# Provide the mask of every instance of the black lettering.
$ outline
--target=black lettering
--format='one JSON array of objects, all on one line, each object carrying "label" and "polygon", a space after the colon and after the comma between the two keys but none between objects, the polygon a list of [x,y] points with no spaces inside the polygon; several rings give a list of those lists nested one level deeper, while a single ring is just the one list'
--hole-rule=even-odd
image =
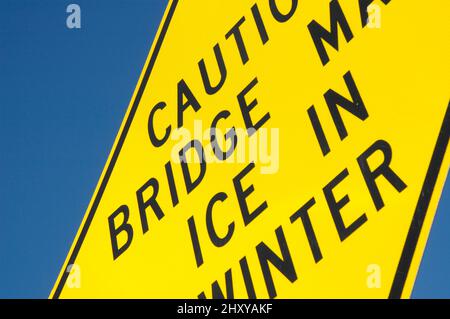
[{"label": "black lettering", "polygon": [[255,290],[249,268],[247,260],[245,256],[239,261],[244,281],[246,287],[247,293],[249,299],[256,299],[256,295]]},{"label": "black lettering", "polygon": [[[384,176],[398,192],[402,192],[407,186],[393,170],[389,166],[392,159],[392,150],[389,144],[383,140],[378,140],[363,153],[359,156],[357,160],[366,183],[377,211],[381,210],[384,206],[384,202],[380,194],[379,189],[376,184],[376,179],[381,176]],[[371,170],[368,163],[368,158],[372,156],[377,151],[381,151],[384,157],[383,161],[375,170]]]},{"label": "black lettering", "polygon": [[223,237],[218,236],[217,232],[216,232],[212,218],[213,207],[216,202],[221,201],[221,202],[225,201],[228,197],[226,193],[221,192],[213,196],[213,197],[208,204],[206,214],[206,222],[208,233],[212,243],[217,247],[222,247],[228,243],[233,235],[235,226],[234,222],[232,222],[228,225],[228,229],[227,234]]},{"label": "black lettering", "polygon": [[201,75],[206,93],[210,95],[214,94],[219,91],[225,82],[227,74],[227,70],[224,61],[222,53],[219,44],[214,45],[214,51],[216,60],[220,73],[220,79],[218,83],[214,86],[212,86],[208,72],[207,73],[204,59],[201,59],[198,64]]},{"label": "black lettering", "polygon": [[317,139],[322,152],[323,156],[325,156],[330,152],[330,148],[323,129],[314,106],[311,106],[307,111],[309,117],[315,133]]},{"label": "black lettering", "polygon": [[335,125],[339,134],[341,141],[347,137],[348,133],[344,124],[342,118],[338,109],[338,105],[347,111],[363,121],[368,118],[369,115],[350,72],[347,72],[343,77],[351,96],[353,101],[351,101],[334,91],[330,89],[324,95],[327,104]]},{"label": "black lettering", "polygon": [[[179,153],[179,157],[181,162],[182,170],[186,188],[188,194],[190,193],[200,184],[204,177],[206,172],[206,164],[203,146],[202,146],[200,141],[196,140],[191,140]],[[195,149],[200,165],[200,171],[198,177],[194,180],[192,180],[187,159],[186,154],[191,148]]]},{"label": "black lettering", "polygon": [[248,104],[245,98],[250,91],[258,82],[256,76],[244,89],[243,91],[239,93],[237,97],[241,111],[247,130],[248,135],[251,136],[263,125],[270,119],[270,113],[267,113],[254,125],[250,115],[250,111],[258,104],[257,99],[254,99]]},{"label": "black lettering", "polygon": [[254,161],[245,167],[238,175],[233,178],[233,181],[237,198],[238,200],[241,212],[245,226],[246,226],[250,223],[268,207],[266,200],[257,208],[252,212],[250,212],[247,204],[246,199],[250,194],[254,192],[254,186],[250,185],[247,189],[243,190],[242,186],[241,181],[255,166]]},{"label": "black lettering", "polygon": [[190,233],[192,245],[193,245],[194,253],[196,261],[197,268],[201,266],[203,263],[203,257],[199,240],[196,226],[195,221],[193,216],[191,216],[188,220],[188,225]]},{"label": "black lettering", "polygon": [[[133,237],[133,230],[132,225],[128,223],[129,215],[129,209],[127,205],[122,205],[108,217],[108,221],[113,254],[113,260],[115,260],[128,249],[132,241]],[[117,237],[121,232],[125,232],[127,235],[127,240],[119,249],[118,244]],[[123,214],[123,220],[121,224],[116,228],[115,223],[116,218],[119,214]]]},{"label": "black lettering", "polygon": [[151,111],[149,115],[148,122],[148,132],[150,139],[151,142],[153,146],[158,147],[162,146],[168,139],[170,135],[171,129],[171,125],[169,125],[166,129],[164,136],[160,139],[156,136],[154,129],[154,121],[153,119],[155,114],[157,110],[162,110],[166,107],[166,103],[162,102],[160,102],[154,106]]},{"label": "black lettering", "polygon": [[269,39],[269,37],[265,26],[260,12],[258,7],[256,3],[252,6],[251,10],[257,27],[262,43],[265,44]]},{"label": "black lettering", "polygon": [[[146,209],[150,206],[158,219],[159,221],[165,216],[161,208],[156,199],[159,191],[159,183],[155,178],[151,178],[139,189],[138,189],[136,193],[137,199],[140,215],[143,233],[144,235],[148,231],[149,227],[148,226],[148,222],[147,218]],[[147,201],[144,201],[143,194],[150,186],[154,189],[151,196]]]},{"label": "black lettering", "polygon": [[[225,276],[226,285],[227,299],[233,299],[234,297],[233,285],[232,278],[232,273],[231,269],[230,269],[226,271]],[[212,285],[212,299],[223,299],[225,298],[221,288],[220,287],[218,282],[214,281]],[[203,291],[198,297],[200,299],[207,299]]]},{"label": "black lettering", "polygon": [[282,257],[281,258],[277,255],[263,242],[259,243],[256,248],[260,264],[265,281],[268,293],[270,298],[275,298],[277,294],[269,265],[269,262],[274,266],[292,283],[297,280],[297,276],[284,234],[281,226],[275,230]]},{"label": "black lettering", "polygon": [[245,17],[242,17],[230,30],[225,36],[227,40],[228,39],[232,36],[234,36],[235,41],[237,45],[242,62],[245,65],[249,60],[248,54],[244,43],[240,29],[240,27],[245,21]]},{"label": "black lettering", "polygon": [[166,174],[169,186],[171,197],[173,207],[176,207],[179,202],[175,181],[172,168],[171,163],[169,160],[165,165]]},{"label": "black lettering", "polygon": [[220,119],[225,119],[229,117],[230,113],[227,109],[217,114],[213,120],[211,124],[210,135],[210,140],[215,155],[218,159],[223,161],[227,159],[231,156],[235,149],[238,141],[236,132],[233,126],[225,135],[225,140],[231,139],[231,145],[227,152],[223,152],[219,145],[217,141],[216,132],[217,124]]},{"label": "black lettering", "polygon": [[269,4],[271,12],[274,18],[279,22],[285,22],[289,20],[292,17],[296,10],[298,5],[298,0],[292,0],[292,4],[290,9],[288,13],[285,14],[281,13],[276,3],[276,0],[269,0]]},{"label": "black lettering", "polygon": [[[201,107],[198,101],[195,97],[185,81],[183,79],[179,81],[178,86],[178,128],[181,128],[183,125],[184,112],[187,108],[191,106],[194,110],[196,113]],[[184,101],[184,97],[186,97],[188,101],[184,102]]]},{"label": "black lettering", "polygon": [[351,201],[348,195],[345,195],[344,197],[337,201],[336,200],[333,193],[333,189],[349,175],[348,171],[349,170],[345,169],[340,173],[328,184],[323,188],[323,191],[334,222],[341,241],[343,241],[367,221],[367,217],[365,213],[364,213],[353,222],[350,226],[346,227],[340,212],[341,209]]},{"label": "black lettering", "polygon": [[295,213],[290,217],[291,224],[300,218],[302,222],[313,256],[316,263],[318,263],[323,257],[311,222],[308,212],[309,209],[316,203],[314,198],[312,198],[303,206]]},{"label": "black lettering", "polygon": [[332,0],[329,5],[330,11],[330,26],[331,32],[327,30],[314,20],[309,23],[308,28],[322,63],[325,66],[329,61],[329,57],[325,48],[323,41],[325,41],[332,46],[335,50],[339,51],[338,38],[338,27],[339,25],[347,42],[349,42],[353,37],[353,35],[345,16],[339,3],[338,0]]}]

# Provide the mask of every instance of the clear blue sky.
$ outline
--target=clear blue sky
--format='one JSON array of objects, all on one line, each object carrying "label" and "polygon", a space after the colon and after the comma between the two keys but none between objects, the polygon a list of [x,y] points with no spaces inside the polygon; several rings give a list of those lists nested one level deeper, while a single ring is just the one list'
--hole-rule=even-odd
[{"label": "clear blue sky", "polygon": [[[47,298],[78,228],[113,143],[167,2],[160,0],[78,0],[74,1],[48,0],[0,0],[0,273],[0,298],[11,297]],[[450,183],[447,183],[414,290],[413,297],[450,297],[450,231]],[[70,31],[66,26],[66,6],[74,2],[81,6],[82,29]]]}]

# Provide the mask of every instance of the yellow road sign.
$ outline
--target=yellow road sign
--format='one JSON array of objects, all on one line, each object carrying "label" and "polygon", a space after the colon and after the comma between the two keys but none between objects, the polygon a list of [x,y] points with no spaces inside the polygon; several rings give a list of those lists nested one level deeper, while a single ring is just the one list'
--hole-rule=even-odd
[{"label": "yellow road sign", "polygon": [[450,2],[443,0],[420,1],[256,0],[225,1],[173,0],[169,4],[115,143],[81,226],[50,297],[220,298],[409,297],[449,166],[450,159],[447,147],[449,138],[450,56],[449,34]]}]

